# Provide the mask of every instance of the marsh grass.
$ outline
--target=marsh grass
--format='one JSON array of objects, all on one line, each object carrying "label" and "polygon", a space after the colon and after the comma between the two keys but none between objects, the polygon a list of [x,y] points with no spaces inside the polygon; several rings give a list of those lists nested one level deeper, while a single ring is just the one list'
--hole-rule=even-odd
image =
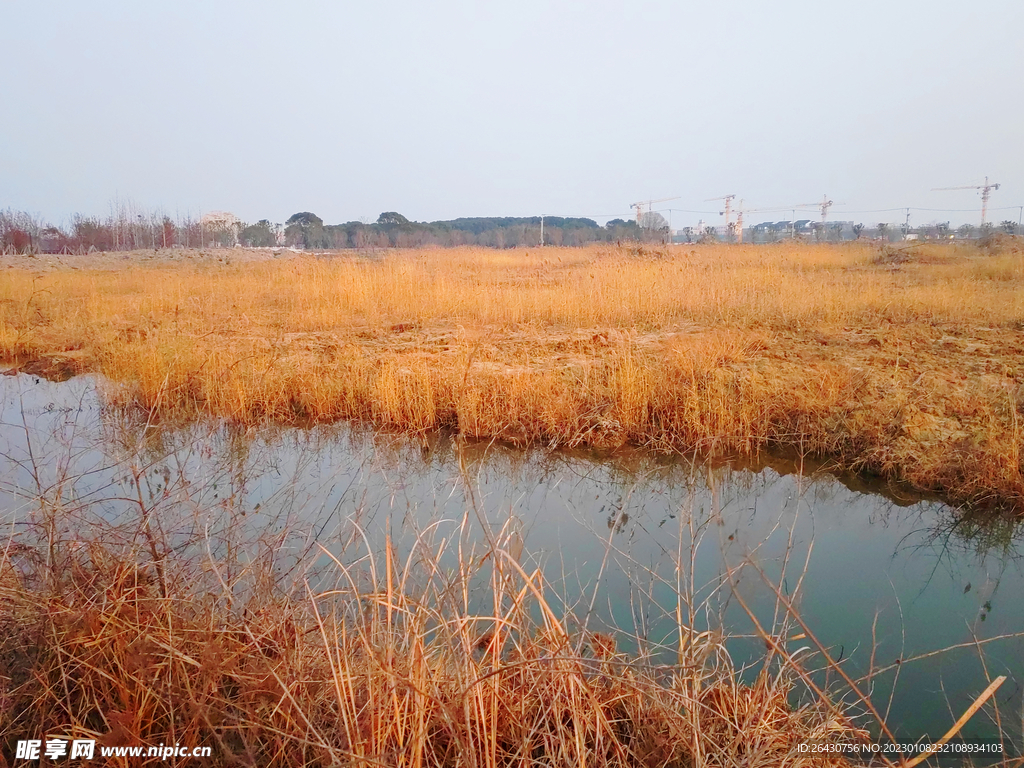
[{"label": "marsh grass", "polygon": [[[793,607],[803,579],[792,535],[780,568],[795,580],[785,596],[752,560],[735,564],[712,588],[694,582],[698,549],[713,545],[714,518],[679,509],[676,547],[660,570],[617,548],[611,520],[604,557],[627,562],[633,575],[631,607],[671,619],[671,635],[658,641],[592,624],[601,578],[573,597],[561,592],[529,554],[516,519],[486,520],[474,489],[472,448],[459,440],[451,446],[466,492],[461,518],[429,522],[399,542],[368,530],[358,509],[334,535],[316,539],[297,530],[245,525],[236,491],[245,485],[246,434],[231,429],[227,438],[234,489],[218,474],[163,473],[169,455],[189,451],[192,438],[105,419],[105,440],[118,445],[108,487],[88,485],[96,471],[77,462],[95,447],[72,439],[82,427],[63,414],[42,426],[56,426],[52,441],[40,445],[23,412],[24,450],[6,449],[31,482],[15,490],[22,503],[8,509],[0,561],[0,732],[8,737],[97,738],[102,745],[210,745],[215,765],[356,766],[846,766],[840,754],[801,752],[799,744],[856,742],[886,724],[863,692],[886,667],[843,685],[823,682],[846,674],[818,641]],[[712,594],[733,588],[745,568],[753,568],[776,597],[775,611],[749,610],[766,653],[748,669],[734,662]],[[213,482],[231,497],[217,503],[206,486]],[[201,439],[193,445],[202,463],[212,458]]]},{"label": "marsh grass", "polygon": [[214,415],[245,425],[263,422],[303,424],[352,419],[411,434],[451,428],[468,437],[553,446],[634,444],[665,449],[751,455],[770,447],[831,459],[838,468],[884,477],[979,506],[1023,507],[1024,493],[1020,447],[1024,400],[1024,262],[1016,250],[925,244],[907,247],[779,245],[505,250],[468,249],[409,251],[229,264],[148,262],[110,269],[9,269],[0,276],[0,359],[52,377],[97,370],[113,381],[110,400],[169,421]]},{"label": "marsh grass", "polygon": [[515,521],[471,535],[480,518],[472,496],[462,520],[432,523],[399,547],[387,536],[380,547],[353,521],[345,543],[330,539],[305,546],[292,566],[280,554],[288,532],[243,542],[239,529],[227,526],[237,546],[225,546],[224,532],[177,538],[162,496],[132,495],[151,467],[135,457],[125,465],[126,489],[106,491],[132,512],[105,523],[67,477],[39,488],[0,552],[0,732],[9,737],[92,738],[107,746],[174,744],[213,747],[215,765],[590,766],[798,766],[847,764],[837,755],[806,755],[797,748],[803,742],[838,743],[865,735],[828,692],[797,696],[806,673],[788,653],[774,651],[754,680],[742,684],[721,634],[696,627],[707,605],[694,599],[688,568],[694,554],[683,549],[668,582],[677,585],[675,662],[649,652],[619,651],[620,635],[588,629],[588,614],[561,599],[526,553]]},{"label": "marsh grass", "polygon": [[59,573],[43,573],[28,551],[5,552],[2,588],[4,675],[0,730],[7,734],[43,734],[96,739],[107,745],[174,743],[215,746],[216,764],[273,765],[691,765],[754,765],[842,764],[837,760],[808,760],[795,749],[800,741],[856,737],[857,729],[814,706],[791,709],[789,674],[765,674],[749,685],[738,684],[728,667],[702,661],[719,650],[696,635],[679,666],[656,666],[617,652],[610,636],[572,633],[554,616],[538,573],[521,571],[505,549],[494,551],[494,613],[480,614],[467,611],[464,572],[423,574],[435,565],[431,551],[420,564],[397,562],[392,547],[362,575],[338,563],[338,587],[298,596],[263,591],[229,597],[216,587],[216,563],[167,563],[159,575],[142,548],[124,549],[91,541],[72,553],[57,547]]}]

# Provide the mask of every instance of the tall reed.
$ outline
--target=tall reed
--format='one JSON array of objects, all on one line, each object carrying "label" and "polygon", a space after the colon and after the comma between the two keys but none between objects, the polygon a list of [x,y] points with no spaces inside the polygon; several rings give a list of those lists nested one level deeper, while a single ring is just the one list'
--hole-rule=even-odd
[{"label": "tall reed", "polygon": [[[618,649],[619,636],[588,630],[586,617],[567,608],[526,554],[513,524],[489,533],[481,550],[470,545],[471,511],[451,530],[434,523],[400,548],[388,537],[381,548],[372,547],[357,526],[350,549],[326,538],[307,557],[322,567],[287,571],[278,557],[237,557],[210,540],[171,541],[147,503],[139,504],[138,517],[111,526],[72,520],[53,498],[42,498],[28,530],[9,539],[0,556],[0,732],[14,738],[96,738],[101,746],[210,745],[215,765],[517,766],[530,765],[646,766],[847,766],[841,753],[803,753],[800,744],[842,744],[866,735],[825,691],[794,705],[793,692],[802,685],[796,660],[775,654],[751,682],[742,684],[719,632],[700,631],[694,619],[704,609],[685,586],[677,593],[678,651],[675,662]],[[247,550],[281,551],[268,536]],[[680,572],[677,583],[693,582]]]}]

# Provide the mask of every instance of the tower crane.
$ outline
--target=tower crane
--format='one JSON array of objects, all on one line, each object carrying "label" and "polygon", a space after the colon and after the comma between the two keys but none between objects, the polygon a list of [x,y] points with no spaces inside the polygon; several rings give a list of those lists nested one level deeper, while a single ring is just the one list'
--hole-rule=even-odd
[{"label": "tower crane", "polygon": [[824,237],[825,233],[828,209],[835,203],[827,197],[826,193],[820,202],[800,204],[789,207],[794,211],[795,218],[795,209],[802,208],[819,208],[821,217],[821,236]]},{"label": "tower crane", "polygon": [[823,230],[826,223],[828,209],[835,203],[825,194],[820,202],[803,204],[792,206],[793,209],[798,208],[805,208],[816,207],[820,209],[821,221]]},{"label": "tower crane", "polygon": [[653,204],[663,202],[680,199],[678,196],[674,197],[649,200],[632,203],[629,208],[636,208],[636,216],[637,226],[640,227],[643,212],[643,207],[647,205],[647,212],[651,213]]},{"label": "tower crane", "polygon": [[986,222],[987,206],[991,192],[999,189],[1000,183],[990,183],[986,175],[983,185],[971,185],[941,188],[935,188],[931,191],[940,191],[959,190],[974,189],[981,190],[981,198],[982,202],[981,215],[981,225],[984,226]]},{"label": "tower crane", "polygon": [[[707,199],[705,202],[717,201],[720,200],[724,201],[724,211],[720,211],[720,215],[724,215],[726,227],[727,232],[731,221],[731,208],[732,200],[736,198],[736,194],[731,194],[725,196]],[[743,237],[740,234],[740,239]]]}]

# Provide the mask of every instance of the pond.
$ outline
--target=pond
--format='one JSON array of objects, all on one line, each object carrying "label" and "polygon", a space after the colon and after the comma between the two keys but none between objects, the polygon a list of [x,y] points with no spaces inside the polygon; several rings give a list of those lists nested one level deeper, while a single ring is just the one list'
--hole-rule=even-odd
[{"label": "pond", "polygon": [[[21,374],[0,377],[0,524],[22,537],[41,497],[61,500],[67,526],[124,521],[146,506],[167,536],[188,544],[199,539],[240,559],[265,556],[268,545],[281,568],[325,566],[324,548],[343,560],[354,547],[379,549],[388,535],[402,553],[429,528],[437,538],[466,536],[479,555],[499,532],[522,546],[523,562],[542,569],[556,605],[568,606],[592,628],[615,633],[620,647],[672,658],[678,594],[686,595],[695,626],[727,635],[729,653],[753,675],[765,647],[752,621],[787,639],[787,652],[802,659],[818,683],[840,691],[841,682],[826,666],[810,632],[870,698],[900,739],[939,738],[996,675],[1009,676],[994,698],[1005,736],[1019,740],[1024,676],[1024,575],[1020,556],[1021,526],[1010,520],[978,521],[938,501],[906,498],[779,461],[756,467],[631,450],[608,453],[520,450],[434,434],[409,439],[348,427],[243,431],[220,423],[173,428],[135,422],[104,407],[101,381],[83,376],[59,384]],[[992,738],[998,733],[991,701],[961,732],[965,738]]]}]

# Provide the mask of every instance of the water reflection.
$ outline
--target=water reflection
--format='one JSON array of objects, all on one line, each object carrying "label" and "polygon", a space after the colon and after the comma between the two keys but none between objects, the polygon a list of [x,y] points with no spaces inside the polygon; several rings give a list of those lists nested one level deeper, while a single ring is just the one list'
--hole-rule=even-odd
[{"label": "water reflection", "polygon": [[[178,429],[135,421],[105,409],[95,381],[84,376],[59,384],[18,376],[0,378],[0,510],[16,535],[28,535],[41,498],[58,501],[68,530],[96,523],[135,531],[141,510],[182,552],[199,545],[238,564],[267,557],[309,581],[331,571],[331,558],[356,557],[364,541],[378,550],[389,535],[400,556],[407,557],[417,536],[429,531],[430,541],[458,540],[485,559],[487,539],[501,537],[516,559],[542,569],[561,601],[593,630],[615,634],[619,646],[672,656],[679,620],[704,631],[734,634],[728,649],[740,661],[764,649],[737,594],[761,624],[790,639],[788,652],[805,654],[808,667],[821,666],[812,643],[783,605],[791,601],[819,640],[868,691],[902,736],[941,735],[993,676],[1009,675],[997,698],[1003,720],[1020,722],[1024,614],[1020,521],[961,513],[935,500],[912,500],[900,489],[887,488],[884,496],[856,479],[795,473],[793,463],[773,460],[765,467],[704,462],[637,451],[526,452],[437,433],[414,439],[341,427],[306,430],[243,430],[227,425],[194,425]],[[994,733],[983,711],[970,722],[965,737]],[[817,678],[823,686],[836,686],[835,672],[822,669]]]}]

